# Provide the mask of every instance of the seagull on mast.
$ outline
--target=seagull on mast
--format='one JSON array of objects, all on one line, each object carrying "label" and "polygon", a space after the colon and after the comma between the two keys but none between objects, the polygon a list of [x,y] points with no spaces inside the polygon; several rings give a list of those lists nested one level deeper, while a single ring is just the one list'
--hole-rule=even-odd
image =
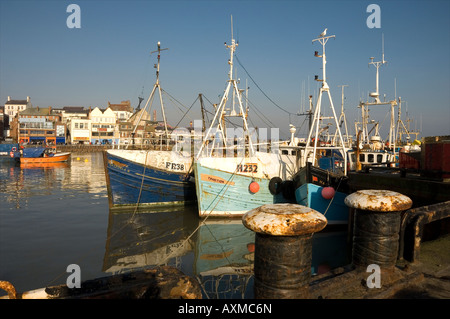
[{"label": "seagull on mast", "polygon": [[320,37],[324,37],[326,35],[327,29],[326,27],[325,30],[318,36]]}]

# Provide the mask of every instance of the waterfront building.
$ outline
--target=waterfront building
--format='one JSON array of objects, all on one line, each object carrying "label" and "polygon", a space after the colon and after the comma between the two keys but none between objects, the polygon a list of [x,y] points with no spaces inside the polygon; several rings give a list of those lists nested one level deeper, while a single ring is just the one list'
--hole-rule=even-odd
[{"label": "waterfront building", "polygon": [[133,109],[131,106],[130,100],[126,100],[128,101],[122,101],[121,103],[117,104],[113,104],[108,101],[108,108],[109,108],[114,112],[116,116],[116,120],[119,122],[128,121],[129,119],[133,114]]},{"label": "waterfront building", "polygon": [[[133,114],[127,121],[120,122],[118,123],[119,143],[127,145],[129,144],[142,145],[150,144],[151,139],[154,137],[155,123],[151,119],[150,114],[144,109],[140,109]],[[132,136],[134,131],[134,137]]]},{"label": "waterfront building", "polygon": [[28,95],[26,100],[15,100],[11,99],[11,96],[8,96],[7,101],[4,106],[5,106],[5,108],[4,113],[9,116],[9,120],[11,124],[14,118],[19,112],[23,111],[28,108],[32,107],[32,105],[30,101],[30,97]]},{"label": "waterfront building", "polygon": [[64,144],[66,141],[66,125],[62,123],[60,114],[53,112],[52,107],[42,108],[44,107],[27,108],[17,113],[11,123],[11,136],[15,140],[21,143],[36,143],[52,145],[59,144]]},{"label": "waterfront building", "polygon": [[91,121],[91,144],[111,144],[114,142],[114,138],[116,127],[116,114],[109,107],[103,111],[96,106],[89,114],[89,118]]},{"label": "waterfront building", "polygon": [[89,116],[89,109],[86,109],[82,106],[64,106],[61,110],[61,121],[67,124],[72,120],[70,119],[87,119]]},{"label": "waterfront building", "polygon": [[4,140],[5,138],[9,136],[9,127],[10,129],[9,122],[9,115],[5,114],[4,111],[4,106],[0,106],[0,140]]},{"label": "waterfront building", "polygon": [[71,144],[90,144],[91,140],[91,120],[86,117],[87,118],[74,118],[70,119],[70,140]]}]

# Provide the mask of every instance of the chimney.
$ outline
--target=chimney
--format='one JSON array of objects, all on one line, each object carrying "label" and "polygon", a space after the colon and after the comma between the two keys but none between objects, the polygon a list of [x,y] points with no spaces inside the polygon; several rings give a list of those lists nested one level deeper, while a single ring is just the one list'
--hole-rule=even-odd
[{"label": "chimney", "polygon": [[11,97],[9,95],[7,101],[11,101]]},{"label": "chimney", "polygon": [[51,115],[52,109],[52,108],[50,105],[48,109],[49,109],[49,115]]},{"label": "chimney", "polygon": [[156,114],[156,110],[154,110],[154,116],[153,121],[156,122],[157,120]]},{"label": "chimney", "polygon": [[30,98],[31,97],[27,96],[27,103],[30,102]]}]

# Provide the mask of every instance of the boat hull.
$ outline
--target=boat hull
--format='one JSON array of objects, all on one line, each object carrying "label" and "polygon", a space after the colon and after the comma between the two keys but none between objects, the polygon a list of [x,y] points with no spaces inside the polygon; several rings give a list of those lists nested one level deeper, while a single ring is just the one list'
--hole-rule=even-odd
[{"label": "boat hull", "polygon": [[312,183],[306,183],[295,189],[295,194],[298,204],[309,207],[323,214],[327,219],[327,224],[331,225],[348,224],[349,216],[349,208],[345,205],[344,200],[347,194],[338,191],[334,193],[334,197],[331,199],[325,199],[322,195],[322,191],[324,187],[316,185]]},{"label": "boat hull", "polygon": [[11,143],[13,144],[0,144],[0,161],[16,161],[18,156],[19,144],[15,143]]},{"label": "boat hull", "polygon": [[21,165],[33,164],[37,164],[41,163],[45,164],[46,163],[53,163],[64,162],[68,160],[71,154],[72,153],[66,152],[62,153],[57,153],[51,156],[45,157],[21,157],[20,160]]},{"label": "boat hull", "polygon": [[[230,217],[240,217],[250,210],[266,204],[287,202],[289,200],[284,197],[282,193],[276,194],[272,194],[269,188],[270,178],[276,176],[283,176],[282,169],[275,168],[273,174],[264,174],[265,168],[263,161],[257,160],[248,160],[248,162],[239,158],[217,158],[213,168],[214,160],[210,158],[197,160],[194,164],[195,179],[198,203],[199,217],[213,216]],[[247,167],[247,170],[258,167],[255,175],[249,172],[245,173],[236,173],[236,170],[231,171],[230,167]],[[258,191],[253,192],[249,189],[252,182],[258,183],[259,187]],[[223,169],[216,168],[221,166]],[[269,177],[262,177],[265,175]]]},{"label": "boat hull", "polygon": [[[110,150],[104,152],[104,162],[110,207],[124,207],[136,205],[136,204],[148,206],[170,206],[174,205],[179,206],[195,203],[195,187],[193,181],[186,172],[174,172],[141,163],[119,156]],[[167,150],[166,158],[170,160],[171,152]],[[160,155],[161,151],[157,154]]]},{"label": "boat hull", "polygon": [[[347,177],[341,173],[334,173],[335,169],[328,170],[330,167],[323,168],[314,166],[308,162],[307,165],[301,168],[293,177],[295,192],[295,197],[298,204],[312,208],[325,215],[329,224],[348,224],[349,214],[349,208],[345,205],[344,200],[349,193],[347,182]],[[333,199],[325,199],[322,195],[322,190],[326,187],[331,187],[335,190]]]}]

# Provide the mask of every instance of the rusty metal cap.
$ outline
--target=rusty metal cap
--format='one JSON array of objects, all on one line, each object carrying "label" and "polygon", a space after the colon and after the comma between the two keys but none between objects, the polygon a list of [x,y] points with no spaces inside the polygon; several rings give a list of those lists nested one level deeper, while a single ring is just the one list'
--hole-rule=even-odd
[{"label": "rusty metal cap", "polygon": [[327,225],[327,220],[324,215],[308,207],[295,204],[267,204],[247,212],[242,218],[244,226],[253,231],[264,234],[276,236],[294,236],[314,233],[323,229]]},{"label": "rusty metal cap", "polygon": [[399,193],[393,191],[385,190],[361,190],[347,196],[344,201],[347,206],[357,209],[370,211],[385,212],[391,212],[402,211],[408,209],[412,206],[412,200],[408,197]]}]

